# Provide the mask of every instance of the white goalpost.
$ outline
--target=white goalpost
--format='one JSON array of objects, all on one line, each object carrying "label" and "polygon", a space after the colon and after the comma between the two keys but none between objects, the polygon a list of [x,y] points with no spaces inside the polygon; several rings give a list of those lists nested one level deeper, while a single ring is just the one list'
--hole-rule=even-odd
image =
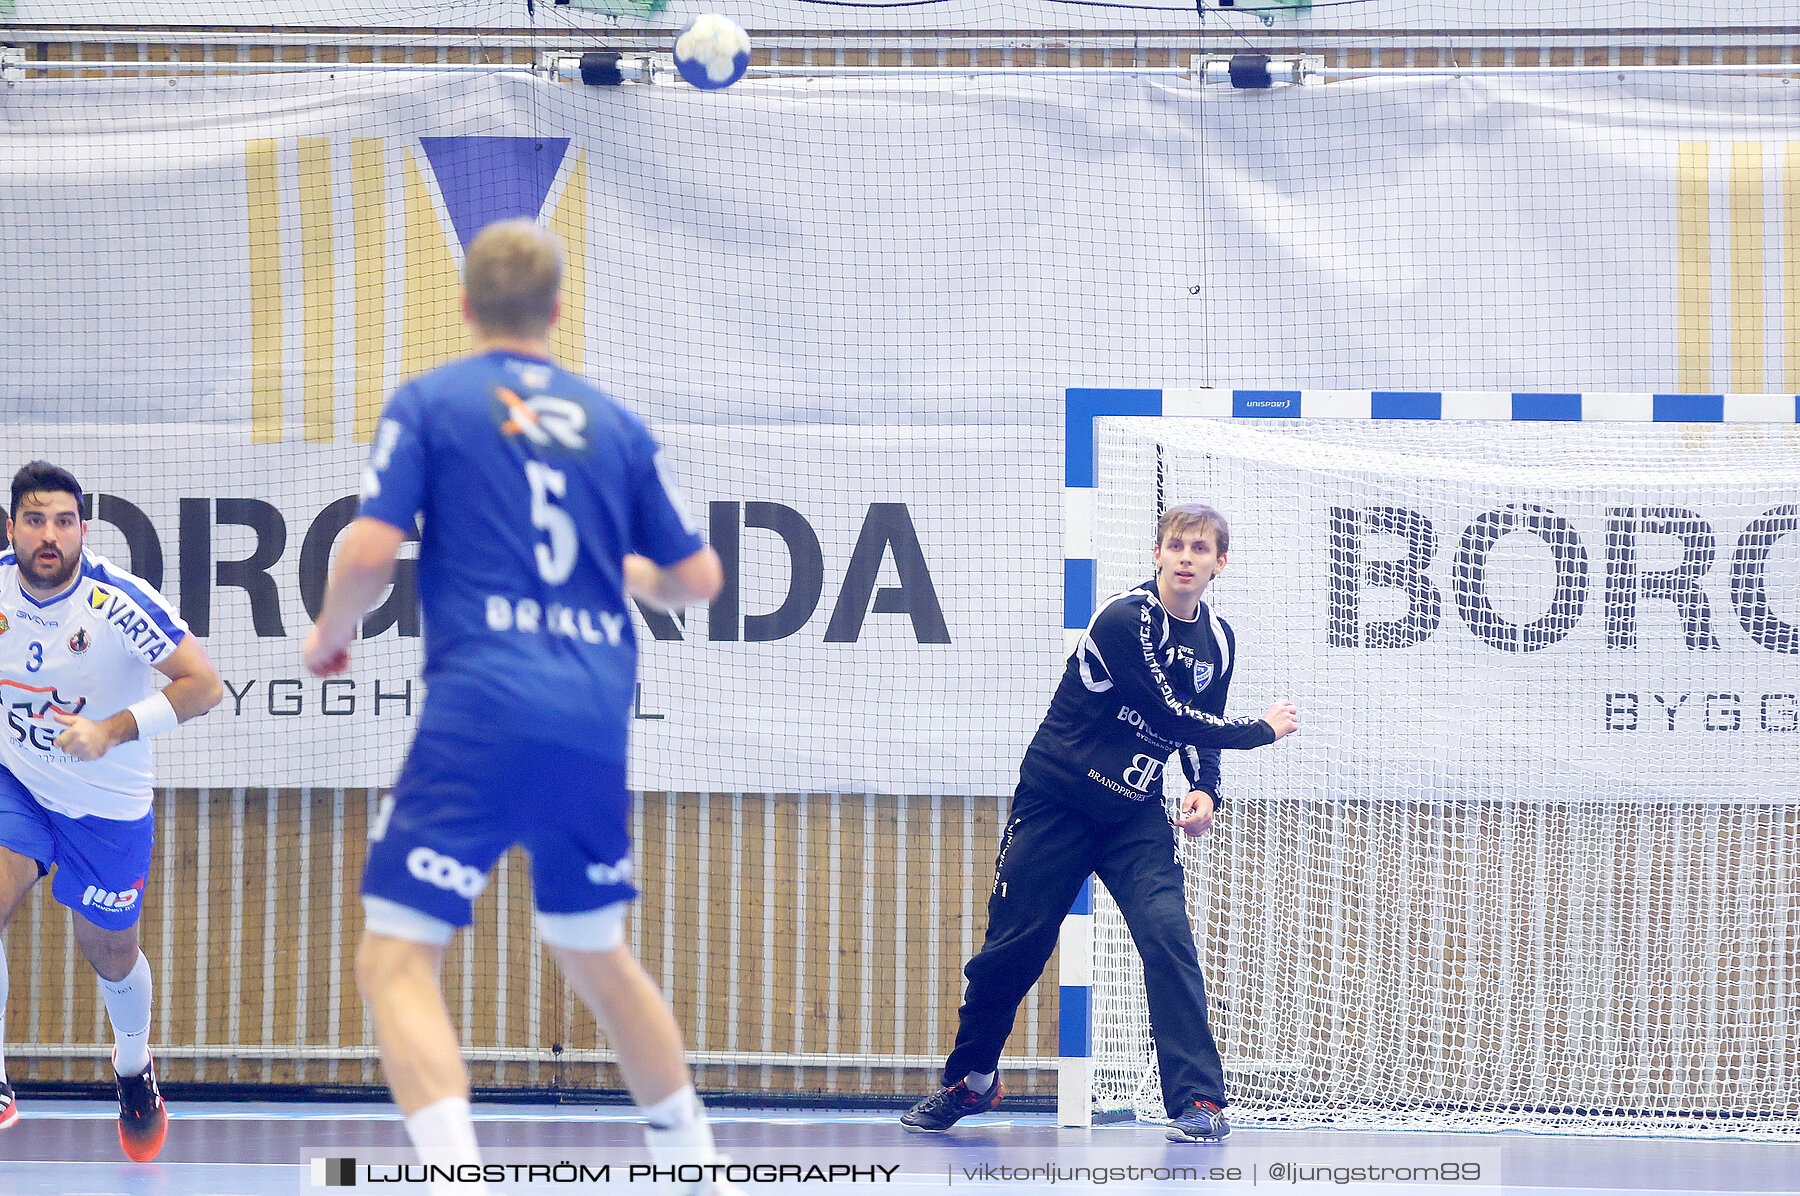
[{"label": "white goalpost", "polygon": [[[1143,582],[1158,509],[1184,500],[1213,503],[1231,520],[1229,565],[1207,596],[1239,636],[1233,712],[1289,696],[1302,710],[1302,734],[1267,749],[1224,756],[1223,812],[1212,834],[1184,844],[1190,906],[1237,1123],[1794,1137],[1800,1127],[1800,776],[1800,436],[1791,395],[1753,407],[1784,423],[1538,422],[1533,420],[1095,418],[1091,491],[1072,500],[1072,560],[1086,536],[1098,595]],[[1115,906],[1094,886],[1086,1056],[1064,1061],[1086,1087],[1086,1113],[1163,1117],[1138,957]]]}]

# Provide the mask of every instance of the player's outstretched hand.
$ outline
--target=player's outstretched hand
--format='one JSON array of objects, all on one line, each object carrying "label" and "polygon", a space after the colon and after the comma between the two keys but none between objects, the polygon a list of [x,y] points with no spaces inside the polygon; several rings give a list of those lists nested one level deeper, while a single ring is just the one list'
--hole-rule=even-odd
[{"label": "player's outstretched hand", "polygon": [[56,737],[55,744],[59,749],[81,761],[96,761],[113,746],[111,735],[99,722],[77,715],[68,715],[53,710],[52,717],[66,728]]},{"label": "player's outstretched hand", "polygon": [[1263,717],[1274,730],[1277,741],[1298,730],[1298,717],[1296,708],[1292,702],[1287,700],[1276,700]]},{"label": "player's outstretched hand", "polygon": [[1180,803],[1181,818],[1174,824],[1191,837],[1198,837],[1211,829],[1214,820],[1215,804],[1212,795],[1202,790],[1195,789],[1188,792]]},{"label": "player's outstretched hand", "polygon": [[309,632],[303,648],[303,664],[313,675],[321,677],[333,676],[347,671],[350,661],[348,647],[325,644],[320,634],[319,628],[316,623]]}]

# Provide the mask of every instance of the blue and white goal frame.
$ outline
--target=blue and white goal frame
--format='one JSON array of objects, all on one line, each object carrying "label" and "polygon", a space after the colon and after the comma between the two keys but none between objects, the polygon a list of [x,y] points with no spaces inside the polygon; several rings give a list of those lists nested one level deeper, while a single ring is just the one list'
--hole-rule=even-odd
[{"label": "blue and white goal frame", "polygon": [[[1091,618],[1096,605],[1097,563],[1093,543],[1097,475],[1095,420],[1103,417],[1284,419],[1305,418],[1572,422],[1755,423],[1800,424],[1800,394],[1705,394],[1298,390],[1203,388],[1169,389],[1070,388],[1065,391],[1065,548],[1064,657],[1072,650]],[[1087,878],[1060,931],[1058,1122],[1064,1126],[1086,1126],[1093,1122],[1093,877]]]}]

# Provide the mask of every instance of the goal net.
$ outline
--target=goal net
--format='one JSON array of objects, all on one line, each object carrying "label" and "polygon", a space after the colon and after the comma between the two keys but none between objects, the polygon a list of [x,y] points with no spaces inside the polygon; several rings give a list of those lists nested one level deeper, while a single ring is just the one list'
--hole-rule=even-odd
[{"label": "goal net", "polygon": [[[1229,566],[1206,596],[1239,637],[1231,712],[1289,696],[1302,712],[1302,733],[1269,748],[1224,757],[1223,812],[1211,835],[1182,843],[1190,904],[1236,1121],[1362,1127],[1790,1134],[1800,1127],[1800,1041],[1791,1012],[1800,996],[1800,674],[1800,444],[1792,427],[1383,421],[1100,420],[1094,541],[1102,594],[1144,581],[1158,509],[1187,500],[1215,504],[1231,521]],[[1101,894],[1095,913],[1094,1108],[1162,1117],[1139,961],[1115,906]]]}]

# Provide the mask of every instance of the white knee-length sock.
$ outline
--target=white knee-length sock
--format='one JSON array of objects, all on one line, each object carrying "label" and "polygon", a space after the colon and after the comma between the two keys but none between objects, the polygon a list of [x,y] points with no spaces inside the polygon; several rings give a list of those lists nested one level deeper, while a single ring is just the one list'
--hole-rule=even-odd
[{"label": "white knee-length sock", "polygon": [[117,982],[100,977],[99,984],[115,1035],[115,1069],[120,1076],[138,1075],[150,1064],[148,1042],[151,1018],[152,974],[146,958],[140,950],[132,972]]}]

